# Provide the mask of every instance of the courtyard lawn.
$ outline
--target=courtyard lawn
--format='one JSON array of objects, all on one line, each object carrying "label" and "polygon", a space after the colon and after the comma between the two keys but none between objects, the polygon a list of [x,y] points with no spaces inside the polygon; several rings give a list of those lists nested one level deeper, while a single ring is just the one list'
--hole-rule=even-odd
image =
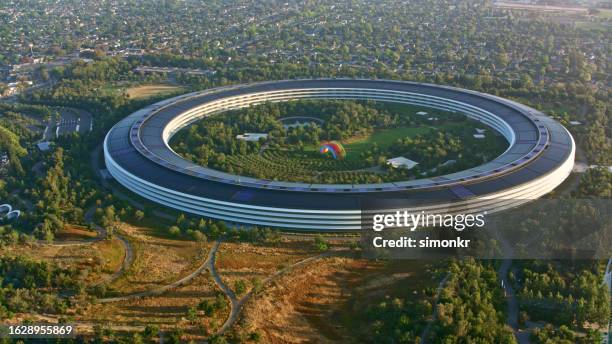
[{"label": "courtyard lawn", "polygon": [[375,143],[377,144],[379,148],[383,149],[392,145],[399,139],[407,137],[413,137],[420,134],[424,134],[434,129],[428,127],[399,127],[401,128],[396,128],[380,130],[376,130],[370,135],[351,140],[344,144],[344,146],[347,152],[347,159],[359,159],[362,153],[368,150],[370,150]]}]

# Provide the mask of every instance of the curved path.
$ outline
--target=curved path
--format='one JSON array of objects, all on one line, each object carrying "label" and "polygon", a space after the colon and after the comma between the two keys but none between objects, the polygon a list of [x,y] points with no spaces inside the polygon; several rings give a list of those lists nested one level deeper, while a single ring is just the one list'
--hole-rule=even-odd
[{"label": "curved path", "polygon": [[[254,295],[255,291],[252,289],[243,296],[242,298],[238,299],[235,294],[221,279],[215,267],[215,255],[213,254],[212,259],[209,260],[209,268],[212,276],[216,284],[224,293],[230,301],[231,307],[229,316],[217,332],[217,334],[222,334],[226,331],[236,322],[245,303]],[[340,250],[331,250],[321,254],[303,259],[289,266],[274,273],[262,281],[262,286],[264,286],[291,270],[299,266],[304,265],[316,260],[341,252]]]},{"label": "curved path", "polygon": [[[129,267],[132,264],[134,255],[132,246],[126,238],[120,235],[115,235],[116,237],[123,245],[125,254],[124,255],[123,261],[119,269],[118,269],[111,275],[89,286],[91,287],[95,287],[103,284],[107,284],[112,282],[116,280],[124,274],[124,273]],[[96,224],[94,227],[98,227]]]},{"label": "curved path", "polygon": [[[82,240],[76,240],[56,241],[49,243],[43,240],[39,240],[39,243],[44,245],[60,247],[75,246],[90,245],[107,239],[108,234],[107,230],[93,222],[93,217],[96,207],[92,206],[87,211],[84,217],[85,221],[91,224],[97,234],[95,237]],[[124,255],[121,266],[111,275],[89,286],[90,288],[109,283],[121,277],[133,261],[134,254],[133,253],[133,249],[129,241],[123,236],[115,232],[115,237],[119,240],[123,247],[124,251]]]},{"label": "curved path", "polygon": [[213,259],[217,251],[220,241],[215,241],[205,260],[198,268],[188,275],[174,282],[154,289],[121,296],[98,299],[98,302],[104,303],[133,300],[133,299],[151,296],[157,296],[162,294],[167,291],[185,284],[189,282],[209,267],[209,262]]},{"label": "curved path", "polygon": [[[508,274],[512,269],[512,259],[508,258],[503,260],[498,272],[500,282],[504,291],[507,303],[507,313],[506,322],[513,330],[516,339],[519,344],[526,344],[530,343],[530,332],[521,330],[518,323],[519,311],[519,304],[514,290],[508,278]],[[578,188],[580,180],[579,177],[573,175],[568,178],[566,187],[560,186],[560,196],[570,194]],[[501,245],[505,256],[509,257],[513,257],[513,249],[504,238],[499,235],[499,233],[495,233],[498,241]],[[580,148],[576,145],[576,157],[575,164],[585,163],[584,156]],[[538,237],[531,240],[538,240]]]},{"label": "curved path", "polygon": [[[612,259],[611,257],[608,261],[604,275],[603,282],[607,286],[610,293],[612,294]],[[607,329],[601,332],[603,332],[604,338],[602,338],[602,344],[609,344],[612,335],[611,331],[612,329],[611,325],[612,323],[610,319],[609,318]]]},{"label": "curved path", "polygon": [[[111,275],[97,282],[89,287],[95,287],[104,284],[110,283],[114,281],[123,275],[123,274],[129,267],[132,264],[134,255],[132,246],[129,241],[123,236],[115,232],[115,237],[120,241],[124,249],[124,254],[123,261],[120,267]],[[94,242],[105,239],[108,235],[107,230],[93,222],[93,215],[95,211],[95,206],[91,206],[85,214],[84,218],[86,222],[91,223],[93,227],[98,234],[96,238],[91,242]]]},{"label": "curved path", "polygon": [[222,280],[220,276],[215,267],[216,255],[218,248],[220,243],[218,241],[211,253],[210,258],[207,262],[207,266],[215,283],[223,292],[230,302],[230,312],[227,319],[221,327],[217,332],[219,334],[225,332],[236,320],[241,308],[237,299],[236,295],[231,288],[228,287]]},{"label": "curved path", "polygon": [[437,305],[442,291],[447,282],[451,275],[451,273],[447,273],[443,279],[440,282],[437,288],[436,293],[435,299],[433,305],[433,311],[431,319],[429,319],[426,326],[423,330],[420,337],[420,344],[426,344],[426,338],[429,334],[431,327],[433,323],[436,319],[438,315]]},{"label": "curved path", "polygon": [[[93,222],[93,215],[95,211],[96,207],[92,205],[85,213],[84,218],[85,222],[91,224],[93,228],[97,233],[95,237],[79,240],[72,240],[54,241],[49,243],[43,240],[39,240],[39,243],[46,245],[63,247],[64,246],[74,246],[87,245],[95,243],[106,239],[108,235],[107,231],[102,227],[98,225]],[[128,250],[126,246],[126,251]]]},{"label": "curved path", "polygon": [[506,322],[512,329],[516,339],[519,344],[527,344],[531,342],[529,338],[530,334],[528,331],[523,331],[519,328],[519,324],[518,320],[519,316],[519,304],[514,290],[508,278],[508,274],[512,263],[512,259],[504,259],[498,271],[506,299],[507,305],[507,313]]}]

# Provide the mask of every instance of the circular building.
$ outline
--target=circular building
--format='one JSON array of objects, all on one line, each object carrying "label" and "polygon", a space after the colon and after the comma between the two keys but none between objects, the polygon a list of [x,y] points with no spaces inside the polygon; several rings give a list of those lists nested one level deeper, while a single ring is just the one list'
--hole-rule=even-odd
[{"label": "circular building", "polygon": [[[360,230],[364,204],[372,204],[371,200],[404,199],[409,204],[419,204],[412,210],[456,212],[495,212],[520,205],[550,192],[568,176],[574,164],[575,145],[572,136],[563,126],[538,111],[510,100],[473,91],[437,85],[386,80],[334,79],[313,79],[265,82],[218,88],[179,96],[153,104],[133,113],[116,124],[108,133],[104,142],[104,157],[109,172],[118,182],[134,192],[157,203],[190,213],[236,223],[270,226],[297,230],[340,231]],[[432,178],[377,184],[313,184],[265,180],[234,175],[197,165],[177,155],[167,144],[172,136],[187,125],[205,117],[261,103],[306,99],[355,99],[402,103],[459,112],[487,125],[502,134],[510,145],[504,153],[485,164],[462,171]]]}]

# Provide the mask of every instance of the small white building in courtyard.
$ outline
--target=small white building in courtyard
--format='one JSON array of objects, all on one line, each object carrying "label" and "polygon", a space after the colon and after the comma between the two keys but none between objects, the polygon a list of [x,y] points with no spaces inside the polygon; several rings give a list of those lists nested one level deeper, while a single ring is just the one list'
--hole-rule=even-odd
[{"label": "small white building in courtyard", "polygon": [[387,164],[390,165],[395,168],[402,168],[411,169],[418,165],[418,162],[413,161],[402,156],[390,159],[387,160]]},{"label": "small white building in courtyard", "polygon": [[257,142],[258,141],[262,138],[266,139],[268,135],[269,134],[261,133],[244,133],[244,134],[236,136],[236,139],[247,141]]}]

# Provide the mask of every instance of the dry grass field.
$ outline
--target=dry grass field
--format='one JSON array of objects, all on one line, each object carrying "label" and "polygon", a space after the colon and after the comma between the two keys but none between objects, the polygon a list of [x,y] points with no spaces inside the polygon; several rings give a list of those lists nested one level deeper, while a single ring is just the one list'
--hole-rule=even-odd
[{"label": "dry grass field", "polygon": [[255,281],[257,280],[261,281],[278,271],[292,264],[309,257],[316,255],[321,252],[316,251],[311,241],[304,241],[284,240],[275,246],[262,246],[245,243],[222,243],[219,248],[216,259],[215,266],[224,283],[233,290],[236,291],[234,287],[236,282],[241,280],[245,282],[246,288],[243,294],[252,289]]},{"label": "dry grass field", "polygon": [[[111,275],[120,268],[125,254],[123,247],[118,239],[99,241],[91,244],[81,245],[71,245],[65,246],[41,244],[37,243],[29,244],[22,244],[14,246],[10,246],[0,249],[0,255],[6,256],[15,255],[22,255],[34,260],[45,261],[59,266],[63,268],[76,268],[80,270],[86,284],[89,285],[105,279]],[[79,235],[79,231],[73,230],[69,230],[68,232],[59,234],[58,237],[65,237],[69,240],[80,240],[90,236],[89,232],[85,236]]]},{"label": "dry grass field", "polygon": [[91,324],[102,324],[112,323],[114,328],[124,328],[142,327],[149,325],[158,325],[162,331],[169,330],[179,327],[185,330],[185,340],[202,340],[214,332],[221,325],[228,315],[229,309],[221,310],[209,317],[198,311],[197,319],[189,319],[188,312],[189,308],[195,307],[203,300],[214,301],[218,290],[207,272],[199,275],[190,283],[159,296],[131,300],[131,301],[89,305],[81,314],[75,317],[76,322]]},{"label": "dry grass field", "polygon": [[388,264],[358,259],[333,257],[319,260],[297,269],[275,281],[260,294],[249,301],[244,307],[241,319],[234,329],[236,332],[249,333],[258,332],[266,343],[319,343],[363,341],[371,324],[355,315],[363,315],[365,309],[389,296],[409,298],[423,298],[423,289],[435,287],[438,281],[431,276],[427,276],[429,267],[408,261],[395,264]]},{"label": "dry grass field", "polygon": [[67,225],[64,229],[55,234],[55,239],[58,241],[67,241],[86,240],[94,238],[97,236],[97,233],[94,231],[81,226],[71,225]]},{"label": "dry grass field", "polygon": [[209,246],[208,244],[176,239],[163,238],[152,235],[151,229],[126,224],[122,224],[121,232],[125,234],[133,249],[133,261],[131,265],[123,275],[108,286],[109,290],[116,294],[121,295],[149,290],[169,284],[187,275],[195,270],[204,262]]},{"label": "dry grass field", "polygon": [[126,89],[126,93],[129,98],[134,99],[145,98],[157,95],[164,94],[174,93],[183,90],[183,87],[168,85],[160,84],[154,85],[143,85],[131,87]]}]

